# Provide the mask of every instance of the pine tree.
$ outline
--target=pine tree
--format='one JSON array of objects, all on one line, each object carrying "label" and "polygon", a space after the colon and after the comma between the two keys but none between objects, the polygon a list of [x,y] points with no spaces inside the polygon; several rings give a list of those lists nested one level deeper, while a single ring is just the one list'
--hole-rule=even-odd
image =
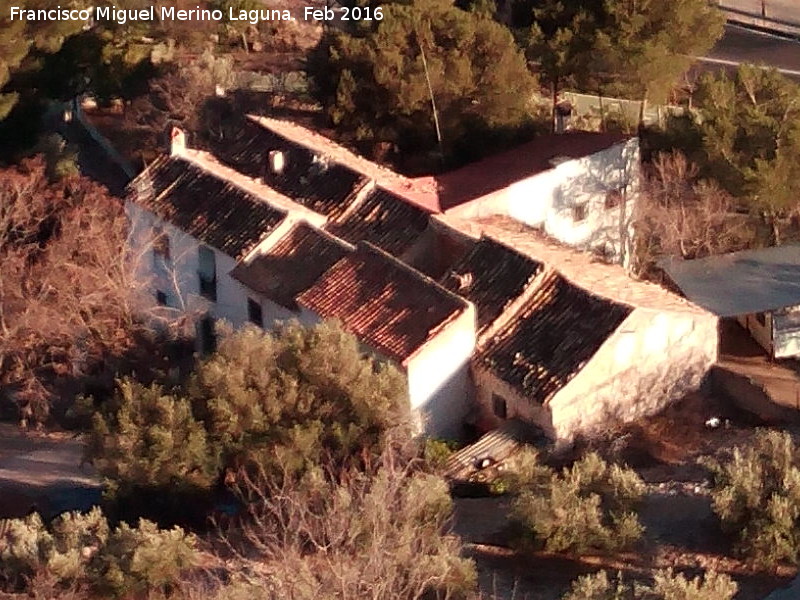
[{"label": "pine tree", "polygon": [[324,457],[341,464],[365,451],[372,452],[381,441],[384,432],[409,423],[405,384],[398,370],[363,355],[357,341],[335,324],[327,323],[310,329],[292,323],[273,335],[250,327],[224,336],[216,353],[199,366],[188,387],[196,414],[205,422],[210,438],[222,451],[228,465],[256,458],[265,469],[302,470],[305,465],[317,463]]},{"label": "pine tree", "polygon": [[437,127],[446,152],[470,129],[494,130],[519,126],[529,118],[529,104],[535,81],[528,71],[524,57],[507,29],[484,15],[461,10],[445,0],[415,0],[409,4],[395,3],[384,6],[384,18],[371,30],[354,35],[331,33],[310,65],[320,99],[336,126],[362,140],[395,142],[403,149],[431,149],[437,146]]},{"label": "pine tree", "polygon": [[754,210],[774,215],[784,214],[795,209],[800,191],[800,87],[776,71],[743,64],[732,77],[724,73],[707,75],[700,80],[695,97],[700,117],[696,125],[702,136],[702,155],[698,161],[702,168],[702,174],[718,181],[722,187],[733,195],[746,200]]},{"label": "pine tree", "polygon": [[533,17],[531,34],[527,37],[529,57],[540,65],[542,76],[556,91],[564,85],[574,86],[583,92],[622,96],[640,100],[665,101],[677,80],[691,65],[694,57],[704,55],[722,35],[724,20],[720,11],[705,0],[677,0],[673,2],[658,0],[575,0],[530,0],[518,3],[516,25],[527,27],[526,8]]},{"label": "pine tree", "polygon": [[122,380],[114,398],[93,416],[93,425],[87,447],[87,458],[92,460],[99,473],[107,479],[112,490],[125,491],[131,488],[158,488],[179,491],[183,488],[208,488],[215,481],[219,466],[216,454],[208,440],[202,424],[194,418],[189,401],[168,395],[158,384],[147,387],[130,380]]}]

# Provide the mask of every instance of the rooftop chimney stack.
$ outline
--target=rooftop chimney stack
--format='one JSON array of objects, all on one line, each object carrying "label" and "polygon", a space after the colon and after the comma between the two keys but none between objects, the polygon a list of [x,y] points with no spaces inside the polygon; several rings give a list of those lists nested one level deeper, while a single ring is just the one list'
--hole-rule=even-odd
[{"label": "rooftop chimney stack", "polygon": [[185,132],[181,129],[177,127],[172,127],[170,138],[171,140],[171,155],[175,156],[183,154],[186,149],[186,139]]},{"label": "rooftop chimney stack", "polygon": [[283,172],[285,165],[285,156],[283,152],[278,150],[273,150],[269,152],[269,165],[270,171],[274,174],[280,174]]}]

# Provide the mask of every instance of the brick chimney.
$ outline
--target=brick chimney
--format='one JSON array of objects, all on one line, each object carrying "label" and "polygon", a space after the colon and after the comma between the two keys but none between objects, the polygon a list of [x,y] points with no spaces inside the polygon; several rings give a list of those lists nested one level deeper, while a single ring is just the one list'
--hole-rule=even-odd
[{"label": "brick chimney", "polygon": [[184,131],[177,127],[173,127],[170,134],[171,146],[171,156],[180,155],[184,153],[186,149],[186,136]]}]

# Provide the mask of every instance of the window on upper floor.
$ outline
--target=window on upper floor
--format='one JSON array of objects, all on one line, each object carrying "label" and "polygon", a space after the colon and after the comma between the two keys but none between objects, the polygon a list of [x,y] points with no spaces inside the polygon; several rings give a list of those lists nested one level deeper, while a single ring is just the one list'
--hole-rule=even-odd
[{"label": "window on upper floor", "polygon": [[610,190],[606,193],[604,206],[608,210],[613,209],[621,205],[624,197],[624,192],[622,188],[617,188],[619,189]]},{"label": "window on upper floor", "polygon": [[166,232],[160,227],[156,227],[153,231],[153,238],[152,247],[154,263],[157,266],[169,265],[171,258],[170,240]]},{"label": "window on upper floor", "polygon": [[211,301],[216,301],[217,295],[216,261],[214,251],[210,248],[201,245],[198,250],[198,267],[199,287],[200,295]]},{"label": "window on upper floor", "polygon": [[584,202],[580,204],[576,204],[572,206],[572,218],[575,223],[580,222],[585,220],[587,216],[587,206]]},{"label": "window on upper floor", "polygon": [[500,419],[507,419],[507,404],[505,399],[500,396],[496,394],[492,394],[492,400],[493,412],[496,417]]},{"label": "window on upper floor", "polygon": [[759,324],[763,327],[767,326],[766,325],[766,313],[762,312],[758,312],[760,313],[756,313],[756,319]]},{"label": "window on upper floor", "polygon": [[261,305],[258,301],[248,298],[247,302],[248,316],[249,321],[258,326],[263,328],[263,310]]}]

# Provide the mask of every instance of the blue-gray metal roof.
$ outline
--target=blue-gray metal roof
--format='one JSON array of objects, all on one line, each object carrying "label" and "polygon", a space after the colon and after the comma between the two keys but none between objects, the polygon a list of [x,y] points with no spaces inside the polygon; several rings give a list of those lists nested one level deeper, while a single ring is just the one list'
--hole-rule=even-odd
[{"label": "blue-gray metal roof", "polygon": [[744,251],[694,260],[685,260],[673,258],[662,259],[658,264],[674,283],[690,301],[721,317],[729,317],[773,310],[800,305],[800,245],[787,245],[778,247]]}]

